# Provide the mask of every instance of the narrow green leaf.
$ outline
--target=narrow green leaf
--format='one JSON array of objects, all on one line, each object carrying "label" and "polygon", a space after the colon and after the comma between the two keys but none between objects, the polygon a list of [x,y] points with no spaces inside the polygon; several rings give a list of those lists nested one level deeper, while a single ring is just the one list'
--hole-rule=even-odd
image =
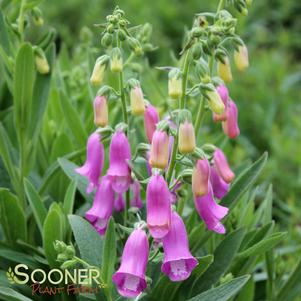
[{"label": "narrow green leaf", "polygon": [[65,173],[70,179],[71,180],[76,180],[77,182],[77,186],[79,190],[85,199],[87,199],[91,204],[93,200],[91,195],[87,195],[86,190],[88,186],[88,180],[84,177],[75,172],[75,170],[78,166],[72,162],[64,158],[59,158],[58,161],[61,167]]},{"label": "narrow green leaf", "polygon": [[35,69],[34,64],[34,57],[32,48],[29,43],[24,43],[20,48],[17,55],[14,74],[14,119],[19,139],[24,139],[25,132],[28,127],[30,121],[31,109],[33,90]]},{"label": "narrow green leaf", "polygon": [[43,226],[47,213],[47,211],[39,195],[31,183],[26,179],[24,179],[24,183],[25,191],[27,197],[34,216],[38,227],[40,231],[41,235],[43,232]]},{"label": "narrow green leaf", "polygon": [[71,132],[79,146],[83,146],[86,144],[87,138],[87,134],[83,126],[83,124],[81,120],[77,110],[75,109],[71,103],[71,100],[65,95],[63,91],[60,91],[59,95],[60,95],[61,100],[60,104],[65,117],[67,123]]},{"label": "narrow green leaf", "polygon": [[59,262],[56,261],[57,255],[57,254],[54,248],[54,242],[57,240],[63,241],[63,231],[62,218],[59,213],[57,209],[52,205],[50,208],[45,220],[43,227],[43,246],[45,253],[45,255],[51,267],[58,267],[60,266]]},{"label": "narrow green leaf", "polygon": [[35,142],[38,137],[40,133],[43,119],[44,113],[46,109],[49,96],[50,85],[51,81],[51,72],[53,68],[55,53],[55,47],[52,43],[45,53],[48,63],[50,67],[50,73],[44,74],[37,73],[33,93],[30,128],[29,133],[32,133],[33,139]]},{"label": "narrow green leaf", "polygon": [[301,288],[300,284],[301,274],[301,257],[294,270],[291,274],[287,280],[280,289],[277,294],[277,296],[276,300],[279,301],[291,301],[295,300],[294,298],[301,294]]},{"label": "narrow green leaf", "polygon": [[197,296],[196,296],[188,301],[226,301],[230,299],[231,297],[235,296],[246,283],[250,277],[251,276],[248,275],[236,278],[224,284],[212,289],[208,290]]},{"label": "narrow green leaf", "polygon": [[227,235],[223,241],[218,245],[214,253],[214,261],[209,267],[206,271],[199,279],[197,284],[193,292],[193,296],[208,289],[217,282],[224,273],[226,273],[240,245],[244,235],[244,229],[240,228]]},{"label": "narrow green leaf", "polygon": [[10,301],[31,301],[33,300],[29,298],[12,289],[13,288],[3,287],[5,286],[0,286],[0,297],[4,298],[3,299],[3,300]]},{"label": "narrow green leaf", "polygon": [[78,247],[80,252],[81,258],[89,263],[89,264],[100,267],[102,263],[103,246],[103,242],[96,230],[91,226],[89,222],[83,219],[82,217],[74,215],[69,215],[68,218]]},{"label": "narrow green leaf", "polygon": [[255,283],[252,277],[250,277],[250,278],[241,290],[238,296],[236,301],[253,301],[254,299],[255,287]]},{"label": "narrow green leaf", "polygon": [[221,205],[223,205],[232,208],[239,199],[250,187],[255,181],[258,177],[262,171],[266,163],[267,159],[268,156],[266,152],[261,156],[261,157],[248,168],[241,173],[235,181],[231,187],[230,191],[228,193],[223,199],[221,203]]},{"label": "narrow green leaf", "polygon": [[114,271],[114,268],[116,260],[116,252],[117,246],[116,248],[115,226],[113,217],[111,217],[106,231],[104,244],[102,262],[102,278],[105,284],[108,285],[109,290],[111,289],[112,283],[111,279]]},{"label": "narrow green leaf", "polygon": [[8,55],[10,52],[10,44],[9,40],[6,26],[4,17],[1,8],[0,11],[0,43],[3,48]]},{"label": "narrow green leaf", "polygon": [[288,234],[285,232],[277,232],[266,238],[260,241],[251,247],[237,254],[237,258],[240,259],[245,258],[256,255],[260,255],[265,252],[266,252],[271,249],[279,243]]},{"label": "narrow green leaf", "polygon": [[16,242],[19,239],[26,240],[27,234],[27,229],[26,218],[24,213],[20,205],[16,196],[12,194],[9,190],[0,187],[0,221],[5,234],[7,240],[12,243]]},{"label": "narrow green leaf", "polygon": [[74,180],[70,182],[70,184],[67,189],[64,200],[63,206],[65,214],[72,214],[73,212],[74,201],[77,185],[77,184],[76,180]]}]

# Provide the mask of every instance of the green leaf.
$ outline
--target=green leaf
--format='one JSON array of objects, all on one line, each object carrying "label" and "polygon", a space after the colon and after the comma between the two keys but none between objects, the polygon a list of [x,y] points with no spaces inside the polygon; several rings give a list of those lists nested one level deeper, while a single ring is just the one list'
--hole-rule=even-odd
[{"label": "green leaf", "polygon": [[14,74],[14,118],[15,124],[17,131],[20,144],[22,144],[21,142],[24,138],[25,132],[28,128],[30,120],[34,80],[35,71],[34,58],[32,47],[29,43],[24,43],[20,48],[17,55]]},{"label": "green leaf", "polygon": [[208,290],[197,296],[188,300],[191,301],[226,301],[230,299],[231,297],[235,296],[246,283],[250,277],[251,276],[248,275],[236,278],[224,284],[212,289]]},{"label": "green leaf", "polygon": [[113,217],[111,217],[106,231],[104,245],[103,249],[102,266],[102,278],[105,284],[109,286],[108,287],[110,290],[112,285],[112,280],[111,280],[114,270],[114,268],[116,260],[116,251],[117,247],[116,244],[115,229],[115,225]]},{"label": "green leaf", "polygon": [[103,242],[96,230],[91,226],[89,222],[83,219],[82,217],[74,215],[69,215],[68,218],[78,247],[80,252],[81,258],[89,263],[89,264],[100,267],[102,263],[103,246]]},{"label": "green leaf", "polygon": [[55,206],[53,205],[57,203],[53,203],[51,207],[50,208],[45,220],[43,227],[43,246],[45,253],[45,255],[51,267],[58,267],[61,265],[56,261],[57,255],[57,254],[54,248],[54,242],[57,240],[63,241],[63,236],[64,226],[62,223],[62,218],[59,212]]},{"label": "green leaf", "polygon": [[91,204],[93,200],[91,195],[87,195],[86,190],[88,186],[88,180],[84,177],[75,172],[75,170],[78,166],[72,162],[64,158],[59,158],[58,161],[60,165],[65,173],[70,179],[71,180],[76,180],[77,182],[77,186],[79,190],[85,199],[87,199]]},{"label": "green leaf", "polygon": [[43,234],[43,226],[47,213],[47,211],[39,195],[31,183],[26,179],[24,179],[24,183],[25,191],[27,197],[34,216],[38,227],[40,231],[41,234]]},{"label": "green leaf", "polygon": [[301,259],[300,257],[299,261],[294,270],[291,274],[287,280],[282,286],[279,291],[278,291],[276,300],[279,301],[291,301],[295,300],[294,298],[301,294],[301,288],[300,284],[301,274]]},{"label": "green leaf", "polygon": [[18,191],[19,183],[17,174],[13,159],[12,153],[13,147],[10,141],[6,131],[1,122],[0,124],[0,154],[3,161],[5,167],[10,177],[12,184],[14,187],[16,191]]},{"label": "green leaf", "polygon": [[0,220],[7,240],[12,243],[17,241],[19,239],[26,240],[27,234],[27,229],[26,218],[24,213],[20,205],[16,196],[12,194],[9,190],[0,187],[0,215],[1,219]]},{"label": "green leaf", "polygon": [[257,243],[249,248],[237,254],[237,258],[240,259],[245,258],[256,255],[260,255],[265,252],[266,252],[271,249],[279,243],[287,234],[286,232],[277,232],[262,240]]},{"label": "green leaf", "polygon": [[79,146],[83,146],[86,144],[87,138],[87,134],[83,126],[83,124],[78,113],[78,112],[73,106],[70,99],[67,97],[63,91],[60,91],[59,95],[60,95],[61,100],[60,104],[65,117],[65,119],[68,125],[70,130],[76,141]]},{"label": "green leaf", "polygon": [[63,206],[65,214],[72,214],[73,212],[74,201],[76,190],[77,184],[76,180],[74,180],[70,182],[70,184],[67,189],[64,200]]},{"label": "green leaf", "polygon": [[195,289],[193,292],[193,296],[208,289],[217,282],[220,278],[228,269],[235,255],[238,250],[244,235],[244,229],[240,228],[227,235],[223,241],[218,245],[214,253],[214,261],[209,267],[206,271],[199,279],[197,285],[195,285]]},{"label": "green leaf", "polygon": [[[30,128],[29,133],[33,133],[33,139],[35,142],[40,133],[42,124],[43,117],[47,106],[47,102],[49,97],[49,93],[51,80],[51,72],[47,74],[43,74],[37,73],[33,93],[31,116]],[[55,47],[52,43],[45,53],[51,71],[54,67]]]},{"label": "green leaf", "polygon": [[10,44],[9,40],[6,26],[2,11],[0,8],[0,44],[8,55],[10,52]]},{"label": "green leaf", "polygon": [[10,301],[31,301],[33,300],[29,298],[12,289],[13,288],[3,287],[5,286],[0,286],[0,297],[4,298],[3,299],[3,300]]},{"label": "green leaf", "polygon": [[261,156],[261,157],[248,168],[241,173],[235,181],[231,187],[231,188],[228,193],[223,199],[221,203],[221,205],[223,205],[232,208],[239,199],[250,187],[255,181],[258,177],[262,171],[266,163],[267,159],[268,156],[266,152]]},{"label": "green leaf", "polygon": [[238,296],[236,301],[253,301],[254,299],[255,287],[255,283],[252,277],[250,277],[250,278],[244,286],[240,292]]}]

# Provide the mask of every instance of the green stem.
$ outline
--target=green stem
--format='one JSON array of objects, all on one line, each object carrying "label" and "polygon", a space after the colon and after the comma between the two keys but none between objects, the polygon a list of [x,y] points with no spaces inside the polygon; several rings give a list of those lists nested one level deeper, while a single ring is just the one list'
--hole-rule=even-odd
[{"label": "green stem", "polygon": [[180,102],[180,109],[184,109],[186,106],[186,100],[187,98],[186,91],[188,79],[188,74],[190,63],[189,57],[190,51],[190,49],[188,49],[185,56],[184,61],[183,68],[182,89],[182,96]]},{"label": "green stem", "polygon": [[217,13],[223,8],[224,4],[224,0],[220,0],[218,5],[217,12]]},{"label": "green stem", "polygon": [[23,40],[24,24],[24,18],[25,8],[26,0],[22,0],[21,2],[19,15],[18,20],[18,29],[21,36],[21,40]]},{"label": "green stem", "polygon": [[197,138],[199,131],[204,114],[204,106],[205,102],[203,98],[204,97],[201,97],[200,102],[198,106],[198,111],[196,117],[195,124],[194,128],[195,126],[195,134]]},{"label": "green stem", "polygon": [[166,179],[166,180],[169,185],[172,178],[173,171],[176,163],[176,159],[178,147],[178,138],[176,135],[174,138],[174,142],[171,157],[169,167],[167,172]]}]

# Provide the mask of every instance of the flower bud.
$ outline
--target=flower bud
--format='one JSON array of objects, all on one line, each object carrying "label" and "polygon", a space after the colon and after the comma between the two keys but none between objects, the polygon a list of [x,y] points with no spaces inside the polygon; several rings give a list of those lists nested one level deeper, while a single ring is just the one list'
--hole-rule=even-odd
[{"label": "flower bud", "polygon": [[167,167],[169,158],[169,138],[166,132],[162,131],[156,130],[153,135],[150,153],[150,157],[149,162],[152,167],[163,169]]},{"label": "flower bud", "polygon": [[225,106],[224,112],[221,114],[219,114],[213,113],[213,118],[214,122],[223,121],[225,121],[227,118],[227,114],[226,116],[228,98],[229,98],[228,90],[225,85],[220,85],[217,87],[217,91]]},{"label": "flower bud", "polygon": [[136,116],[143,115],[145,110],[144,98],[142,90],[140,86],[136,86],[132,88],[130,92],[130,96],[131,110],[132,114]]},{"label": "flower bud", "polygon": [[231,68],[229,58],[226,56],[224,56],[223,59],[224,62],[220,61],[218,61],[217,65],[217,69],[219,77],[225,82],[227,83],[232,81],[233,77],[232,76]]},{"label": "flower bud", "polygon": [[96,96],[95,100],[94,101],[94,124],[97,126],[104,127],[108,125],[108,111],[107,100],[105,96]]},{"label": "flower bud", "polygon": [[50,68],[46,57],[43,51],[38,51],[36,54],[35,58],[35,62],[37,69],[40,74],[48,74],[50,70]]},{"label": "flower bud", "polygon": [[160,120],[159,115],[155,107],[149,104],[149,106],[148,104],[144,113],[144,125],[147,138],[150,143],[152,142],[152,138],[154,133],[156,129],[156,125],[159,121]]},{"label": "flower bud", "polygon": [[226,119],[222,124],[223,130],[226,135],[230,138],[233,139],[237,137],[240,133],[240,130],[238,126],[238,111],[235,103],[231,99],[228,101],[228,105],[226,110]]},{"label": "flower bud", "polygon": [[208,91],[207,94],[208,104],[210,108],[213,112],[217,114],[221,114],[224,112],[225,108],[225,106],[218,92],[214,89],[213,91]]},{"label": "flower bud", "polygon": [[106,68],[106,64],[107,64],[109,58],[107,55],[103,55],[97,59],[93,69],[92,76],[91,74],[90,80],[91,84],[95,86],[99,85],[103,82],[104,76],[104,72]]},{"label": "flower bud", "polygon": [[179,148],[179,152],[183,154],[186,154],[191,153],[195,150],[196,144],[195,137],[195,133],[194,128],[191,122],[185,121],[186,122],[180,124],[179,129],[179,137],[178,135],[179,142],[178,146]]},{"label": "flower bud", "polygon": [[108,47],[112,44],[113,38],[112,34],[111,34],[107,32],[108,33],[105,33],[101,40],[101,43],[103,47]]},{"label": "flower bud", "polygon": [[239,71],[242,71],[249,67],[248,51],[247,47],[244,45],[238,47],[238,51],[235,51],[234,54],[234,61],[236,66]]},{"label": "flower bud", "polygon": [[135,55],[140,56],[143,52],[140,42],[136,39],[131,37],[128,38],[128,43],[131,49],[135,54]]},{"label": "flower bud", "polygon": [[116,47],[116,48],[113,49],[111,53],[110,68],[112,72],[121,72],[123,68],[123,64],[122,57],[120,49]]},{"label": "flower bud", "polygon": [[177,99],[181,97],[183,93],[182,88],[182,75],[180,70],[175,68],[169,72],[168,91],[169,97],[173,99]]},{"label": "flower bud", "polygon": [[210,168],[209,163],[207,159],[199,159],[196,163],[192,173],[192,190],[194,195],[198,197],[198,196],[202,196],[208,194],[208,186],[210,174]]},{"label": "flower bud", "polygon": [[227,159],[225,155],[220,149],[216,149],[213,156],[214,166],[219,176],[227,183],[228,183],[232,182],[235,176],[228,164]]}]

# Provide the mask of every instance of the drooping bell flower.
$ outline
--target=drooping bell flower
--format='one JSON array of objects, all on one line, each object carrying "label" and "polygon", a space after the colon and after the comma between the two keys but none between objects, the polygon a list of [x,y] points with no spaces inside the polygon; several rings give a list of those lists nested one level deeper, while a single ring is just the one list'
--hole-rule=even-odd
[{"label": "drooping bell flower", "polygon": [[238,126],[238,111],[235,102],[230,99],[229,98],[228,105],[226,111],[226,120],[222,122],[222,127],[224,132],[229,138],[233,139],[237,137],[240,133],[240,130]]},{"label": "drooping bell flower", "polygon": [[163,263],[161,267],[161,271],[169,277],[171,281],[183,281],[189,277],[193,269],[197,266],[198,262],[196,258],[194,258],[190,252],[189,248],[189,244],[187,234],[184,223],[181,218],[176,212],[172,212],[171,217],[171,225],[170,230],[167,234],[162,240],[163,241],[164,257]]},{"label": "drooping bell flower", "polygon": [[108,113],[107,98],[104,96],[96,96],[94,102],[94,123],[95,125],[100,127],[104,127],[108,125]]},{"label": "drooping bell flower", "polygon": [[124,297],[133,298],[139,295],[147,286],[146,278],[145,275],[149,252],[149,245],[147,237],[145,231],[140,229],[135,229],[130,235],[127,240],[123,251],[121,260],[121,264],[118,270],[113,274],[112,279],[115,284],[116,284],[118,293]]},{"label": "drooping bell flower", "polygon": [[194,199],[196,208],[200,216],[207,226],[208,229],[220,234],[225,234],[226,230],[221,221],[227,214],[229,209],[216,203],[213,197],[213,193],[212,188],[210,183],[209,185],[209,189],[208,194],[205,195],[200,197],[197,197]]},{"label": "drooping bell flower", "polygon": [[234,61],[236,66],[238,70],[243,71],[247,68],[249,67],[249,63],[248,50],[246,46],[244,45],[240,45],[242,46],[239,46],[237,51],[234,52]]},{"label": "drooping bell flower", "polygon": [[211,166],[210,171],[210,180],[213,191],[213,193],[216,198],[221,200],[227,193],[229,189],[229,184],[224,181],[218,174],[214,166]]},{"label": "drooping bell flower", "polygon": [[123,211],[125,208],[125,201],[122,193],[117,193],[116,196],[114,204],[114,207],[117,212]]},{"label": "drooping bell flower", "polygon": [[231,67],[230,62],[228,56],[224,56],[223,59],[224,62],[223,62],[219,60],[217,64],[217,71],[219,76],[223,81],[227,83],[231,82],[233,78],[232,75]]},{"label": "drooping bell flower", "polygon": [[169,138],[166,132],[164,131],[156,130],[153,135],[151,146],[149,164],[153,167],[164,169],[167,167],[169,158]]},{"label": "drooping bell flower", "polygon": [[141,208],[143,207],[143,205],[140,194],[141,186],[139,182],[140,181],[134,181],[132,185],[131,185],[133,193],[133,198],[131,200],[131,205],[132,207]]},{"label": "drooping bell flower", "polygon": [[197,196],[202,196],[207,194],[208,192],[209,181],[210,175],[210,167],[209,163],[207,159],[199,159],[196,163],[195,167],[193,168],[192,177],[192,190],[194,195]]},{"label": "drooping bell flower", "polygon": [[185,122],[180,124],[179,128],[179,132],[178,141],[179,152],[183,154],[193,153],[196,147],[195,134],[194,128],[191,122],[185,121]]},{"label": "drooping bell flower", "polygon": [[85,214],[86,219],[90,222],[100,235],[104,235],[106,230],[109,219],[111,217],[114,205],[114,192],[112,188],[111,183],[108,176],[103,176],[99,182],[96,193],[94,198],[93,205]]},{"label": "drooping bell flower", "polygon": [[223,114],[224,110],[225,110],[225,106],[218,92],[217,92],[215,88],[214,90],[210,91],[207,92],[207,95],[208,105],[212,111],[213,112],[219,115]]},{"label": "drooping bell flower", "polygon": [[101,141],[101,136],[99,133],[95,132],[89,136],[87,144],[87,157],[84,165],[80,167],[75,169],[77,173],[85,177],[89,180],[89,184],[87,188],[87,193],[91,193],[98,183],[98,180],[101,174],[103,166],[104,160],[104,147]]},{"label": "drooping bell flower", "polygon": [[215,168],[217,172],[226,183],[228,183],[232,182],[235,176],[231,169],[230,168],[225,155],[221,150],[217,148],[214,153],[213,159],[214,165]]},{"label": "drooping bell flower", "polygon": [[117,73],[122,71],[123,67],[123,63],[122,56],[120,49],[118,47],[114,47],[111,52],[110,65],[110,69],[113,73]]},{"label": "drooping bell flower", "polygon": [[168,87],[168,91],[169,97],[173,99],[177,99],[181,97],[183,93],[182,88],[182,74],[180,70],[176,68],[173,68],[169,73]]},{"label": "drooping bell flower", "polygon": [[105,71],[109,57],[108,55],[103,55],[96,60],[90,79],[91,84],[95,86],[99,86],[103,82],[104,76]]},{"label": "drooping bell flower", "polygon": [[225,108],[223,113],[221,114],[217,114],[213,112],[213,118],[214,122],[224,121],[227,119],[227,115],[226,115],[228,99],[229,97],[228,90],[225,85],[222,85],[222,84],[218,86],[217,89],[216,89],[220,97],[224,104]]},{"label": "drooping bell flower", "polygon": [[110,155],[109,162],[109,168],[107,173],[112,183],[112,186],[115,192],[120,193],[127,191],[131,182],[131,178],[130,169],[127,161],[131,159],[131,155],[130,146],[128,140],[126,136],[122,131],[118,130],[113,134],[111,141],[109,155]]},{"label": "drooping bell flower", "polygon": [[159,115],[155,107],[149,104],[149,106],[148,104],[144,113],[144,125],[147,138],[150,143],[152,142],[152,138],[154,133],[156,129],[156,125],[159,121],[160,120]]},{"label": "drooping bell flower", "polygon": [[166,182],[162,176],[158,174],[154,174],[151,178],[147,186],[146,195],[147,220],[147,224],[151,235],[155,238],[163,238],[168,232],[170,228],[171,208],[171,202],[170,191],[168,190],[168,186]]},{"label": "drooping bell flower", "polygon": [[145,106],[143,93],[141,88],[139,85],[134,87],[130,90],[130,95],[131,111],[134,116],[136,116],[143,115],[145,110]]}]

